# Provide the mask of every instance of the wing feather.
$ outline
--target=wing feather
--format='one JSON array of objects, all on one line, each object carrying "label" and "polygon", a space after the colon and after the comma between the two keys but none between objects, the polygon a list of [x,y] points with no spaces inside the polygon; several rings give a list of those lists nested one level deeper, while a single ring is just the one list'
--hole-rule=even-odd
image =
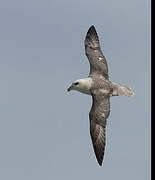
[{"label": "wing feather", "polygon": [[98,74],[103,76],[107,79],[109,79],[108,72],[108,66],[106,60],[106,59],[103,54],[100,47],[99,38],[96,31],[94,26],[91,26],[88,31],[85,40],[85,51],[86,55],[88,58],[90,65],[90,76],[92,76]]},{"label": "wing feather", "polygon": [[92,93],[93,102],[91,110],[89,114],[90,122],[90,132],[92,141],[95,154],[99,165],[102,165],[103,158],[104,156],[106,141],[106,125],[107,119],[109,115],[110,111],[110,97],[108,96],[102,95],[104,94],[99,93],[99,91],[94,92],[96,93]]}]

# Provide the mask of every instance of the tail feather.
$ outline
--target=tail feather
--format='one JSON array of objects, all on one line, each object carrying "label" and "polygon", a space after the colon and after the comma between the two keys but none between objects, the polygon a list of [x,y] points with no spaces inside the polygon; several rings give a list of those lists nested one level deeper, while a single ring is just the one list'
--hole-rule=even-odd
[{"label": "tail feather", "polygon": [[112,83],[113,89],[112,97],[113,96],[126,96],[130,97],[134,95],[134,94],[131,88],[127,87],[128,86],[121,85],[114,83]]}]

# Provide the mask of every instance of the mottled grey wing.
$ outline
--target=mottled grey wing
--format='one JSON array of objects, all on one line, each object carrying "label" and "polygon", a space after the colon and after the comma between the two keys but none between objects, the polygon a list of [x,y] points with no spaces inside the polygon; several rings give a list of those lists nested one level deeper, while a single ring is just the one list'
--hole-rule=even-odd
[{"label": "mottled grey wing", "polygon": [[106,60],[100,48],[100,45],[98,36],[94,26],[91,26],[88,31],[85,40],[85,52],[89,60],[90,66],[90,76],[92,76],[98,74],[103,76],[107,79],[109,78],[108,73],[108,68]]},{"label": "mottled grey wing", "polygon": [[108,118],[110,111],[110,97],[108,96],[106,96],[99,92],[92,92],[92,96],[93,102],[91,110],[89,114],[90,122],[90,132],[92,141],[95,154],[98,162],[101,167],[102,163],[104,155],[106,140],[106,119]]}]

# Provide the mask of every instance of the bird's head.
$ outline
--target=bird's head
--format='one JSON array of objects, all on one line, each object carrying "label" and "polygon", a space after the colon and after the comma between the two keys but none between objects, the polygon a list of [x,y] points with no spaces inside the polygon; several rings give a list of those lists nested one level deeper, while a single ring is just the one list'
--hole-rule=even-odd
[{"label": "bird's head", "polygon": [[75,80],[67,90],[68,91],[74,90],[78,90],[81,89],[82,83],[80,80],[76,80],[76,82]]},{"label": "bird's head", "polygon": [[67,89],[68,91],[75,90],[79,91],[86,94],[90,94],[90,90],[92,83],[92,79],[90,78],[87,78],[83,79],[79,79],[73,82],[71,86]]}]

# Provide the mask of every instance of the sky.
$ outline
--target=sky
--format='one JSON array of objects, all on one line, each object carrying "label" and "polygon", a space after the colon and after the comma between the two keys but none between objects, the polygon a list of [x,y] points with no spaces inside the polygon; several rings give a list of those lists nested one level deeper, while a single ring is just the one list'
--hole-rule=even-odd
[{"label": "sky", "polygon": [[[87,179],[92,180],[96,179],[143,180],[150,179],[150,161],[151,157],[150,148],[150,133],[151,129],[150,116],[150,101],[151,97],[150,92],[151,81],[150,74],[150,1],[146,0],[98,0],[94,1],[90,0],[80,0],[76,1],[70,0],[63,1],[57,0],[0,0],[0,7],[0,107],[0,179],[5,180],[52,180],[72,180]],[[91,106],[91,97],[74,91],[68,93],[66,90],[74,80],[87,77],[89,72],[89,64],[84,51],[84,39],[88,29],[92,24],[96,27],[100,40],[101,47],[108,63],[110,80],[118,83],[127,85],[132,88],[135,94],[132,98],[124,97],[111,97],[111,112],[107,122],[106,147],[103,165],[100,167],[97,162],[94,154],[89,131],[89,120],[88,116]]]}]

